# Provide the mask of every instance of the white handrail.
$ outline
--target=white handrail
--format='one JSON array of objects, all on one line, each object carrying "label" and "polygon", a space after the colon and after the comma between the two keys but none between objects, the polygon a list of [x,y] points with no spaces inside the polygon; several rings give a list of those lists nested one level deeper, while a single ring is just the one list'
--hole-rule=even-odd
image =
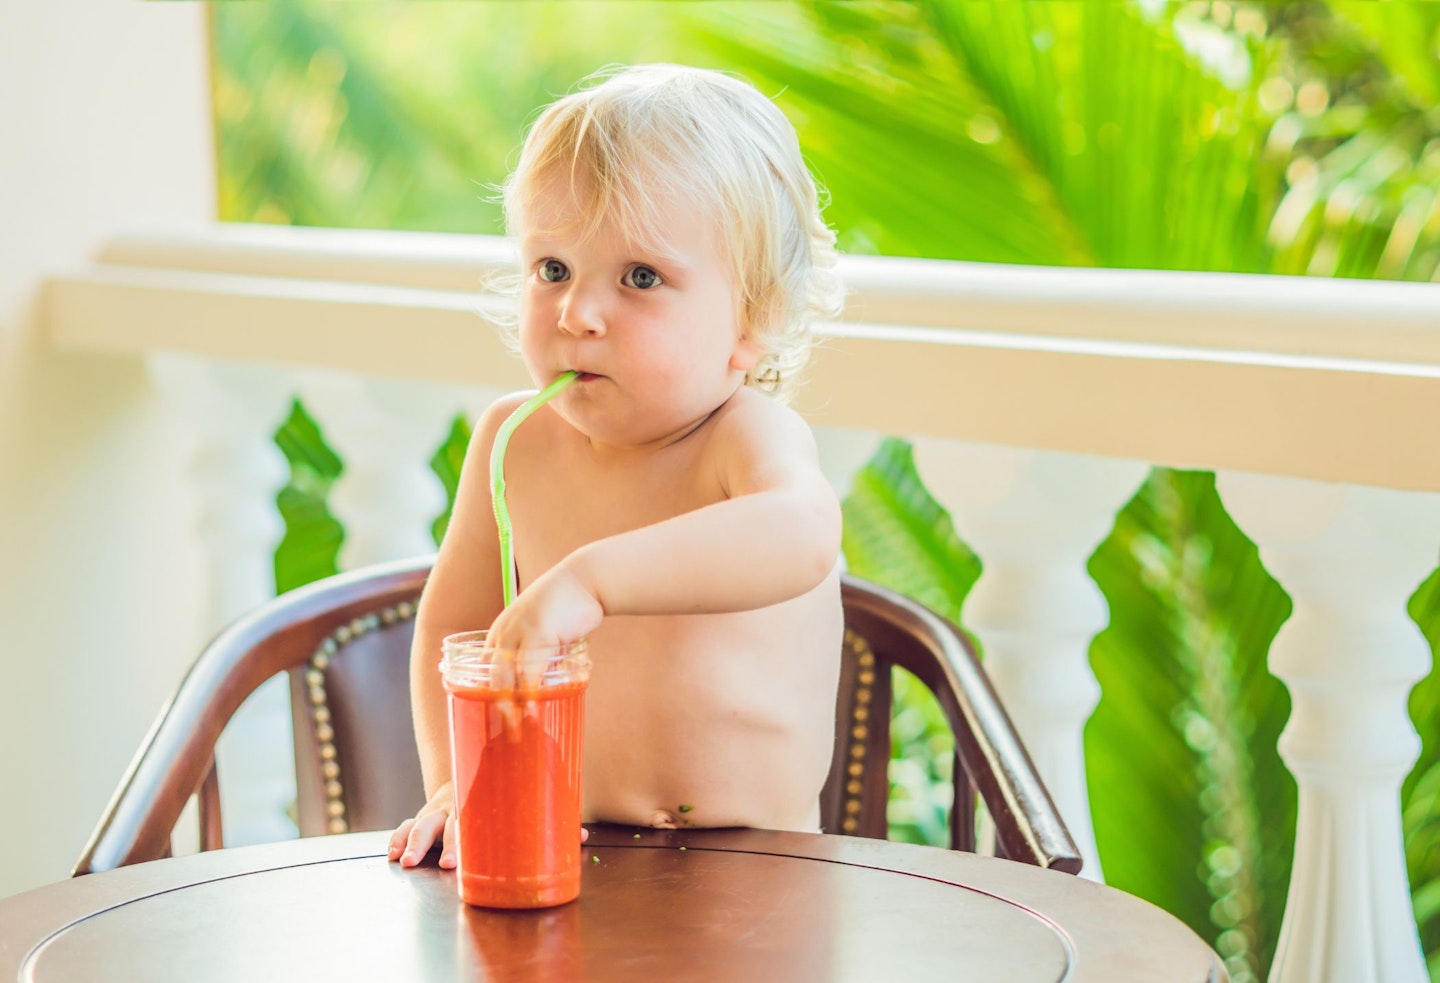
[{"label": "white handrail", "polygon": [[[1001,334],[1098,339],[1201,349],[1265,352],[1440,366],[1440,286],[1420,283],[1201,272],[1021,266],[892,257],[846,256],[840,260],[849,291],[843,322],[969,329]],[[100,265],[353,282],[457,292],[476,292],[488,274],[508,271],[515,259],[510,242],[498,236],[223,224],[199,232],[121,235],[96,256]]]},{"label": "white handrail", "polygon": [[[1440,287],[1428,284],[1178,272],[1017,267],[880,257],[843,257],[842,271],[853,292],[843,320],[826,326],[799,406],[815,423],[1140,460],[1183,467],[1238,470],[1399,489],[1440,491],[1440,444],[1420,431],[1440,408]],[[93,267],[47,284],[45,322],[52,342],[65,349],[136,354],[159,350],[457,383],[523,387],[527,379],[485,316],[498,301],[480,289],[486,274],[507,267],[510,245],[497,237],[221,225],[187,234],[123,236],[105,246]]]}]

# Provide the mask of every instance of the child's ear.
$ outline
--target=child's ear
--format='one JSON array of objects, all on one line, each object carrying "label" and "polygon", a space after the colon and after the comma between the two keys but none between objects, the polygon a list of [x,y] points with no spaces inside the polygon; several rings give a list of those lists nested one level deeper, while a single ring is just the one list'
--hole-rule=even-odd
[{"label": "child's ear", "polygon": [[764,352],[761,346],[755,341],[750,333],[746,331],[741,334],[737,340],[729,364],[732,369],[748,374],[763,356]]}]

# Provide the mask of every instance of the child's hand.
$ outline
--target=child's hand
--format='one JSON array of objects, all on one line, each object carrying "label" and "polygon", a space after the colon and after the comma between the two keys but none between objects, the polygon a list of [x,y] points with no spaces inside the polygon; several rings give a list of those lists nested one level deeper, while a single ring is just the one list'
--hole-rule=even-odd
[{"label": "child's hand", "polygon": [[[600,625],[605,612],[592,591],[562,563],[554,567],[527,587],[496,619],[490,628],[487,642],[496,649],[510,651],[538,648],[547,648],[579,641]],[[535,667],[519,667],[524,672]]]},{"label": "child's hand", "polygon": [[453,782],[442,783],[413,819],[405,819],[391,836],[388,854],[390,861],[399,861],[402,867],[415,867],[432,847],[438,837],[442,839],[442,850],[439,864],[441,868],[453,869],[456,865],[456,847],[455,810]]}]

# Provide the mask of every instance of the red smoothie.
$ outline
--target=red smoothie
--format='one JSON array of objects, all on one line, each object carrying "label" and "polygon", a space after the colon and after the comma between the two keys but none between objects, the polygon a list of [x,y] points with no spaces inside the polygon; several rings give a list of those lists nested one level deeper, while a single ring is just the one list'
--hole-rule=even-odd
[{"label": "red smoothie", "polygon": [[561,904],[577,898],[580,887],[581,775],[585,679],[500,690],[447,682],[458,837],[458,874],[462,900],[473,905],[498,908],[534,908]]}]

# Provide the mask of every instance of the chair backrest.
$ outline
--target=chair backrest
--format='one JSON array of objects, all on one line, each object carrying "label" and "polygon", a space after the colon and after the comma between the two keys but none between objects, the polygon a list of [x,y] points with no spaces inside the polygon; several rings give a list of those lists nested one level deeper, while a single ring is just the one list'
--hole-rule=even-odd
[{"label": "chair backrest", "polygon": [[955,738],[954,796],[949,828],[952,849],[975,851],[975,803],[977,794],[994,821],[997,855],[1070,873],[1080,871],[1081,857],[966,636],[955,625],[919,603],[873,583],[846,576],[841,586],[846,626],[837,712],[837,737],[830,775],[822,795],[822,824],[825,831],[880,838],[887,836],[888,768],[891,752],[892,669],[907,670],[934,694]]},{"label": "chair backrest", "polygon": [[296,818],[301,836],[393,828],[413,814],[425,799],[409,704],[409,660],[419,589],[414,595],[377,608],[364,616],[336,626],[303,662],[289,669],[296,769]]},{"label": "chair backrest", "polygon": [[[331,742],[330,756],[337,761],[353,740],[365,741],[364,730],[386,726],[402,736],[398,746],[408,749],[412,764],[384,775],[384,781],[368,782],[358,770],[348,792],[342,787],[337,790],[358,803],[367,799],[360,786],[391,789],[391,783],[409,781],[419,801],[418,757],[409,728],[408,683],[403,671],[414,605],[428,575],[433,556],[369,567],[324,579],[277,597],[226,628],[203,650],[165,706],[120,783],[72,873],[79,875],[168,856],[171,832],[191,795],[199,795],[202,850],[224,845],[214,751],[220,733],[245,699],[270,677],[296,669],[306,673],[316,655],[336,645],[323,690],[359,696],[350,682],[340,640],[351,641],[357,627],[381,621],[387,609],[402,615],[398,632],[370,629],[363,633],[372,649],[387,635],[393,644],[380,646],[402,680],[398,690],[388,687],[366,692],[367,707],[351,704],[333,720],[346,725],[345,737]],[[300,754],[297,745],[297,787],[303,785],[301,803],[323,801],[325,768]],[[344,700],[327,701],[333,715]],[[365,763],[351,753],[354,769]],[[352,727],[357,712],[365,726]]]},{"label": "chair backrest", "polygon": [[[298,823],[302,835],[394,828],[424,801],[408,699],[408,663],[415,605],[432,561],[428,557],[342,574],[282,595],[224,631],[201,654],[138,752],[74,871],[76,875],[167,856],[171,831],[191,794],[199,794],[202,850],[223,846],[213,748],[222,729],[249,693],[278,672],[290,673],[295,739]],[[1078,853],[962,633],[923,607],[874,585],[847,577],[843,587],[846,628],[834,761],[821,801],[825,831],[884,837],[888,791],[890,668],[905,668],[935,692],[956,736],[956,807],[952,822],[952,847],[974,849],[973,802],[977,791],[994,818],[999,852],[1012,859],[1071,872],[1079,869]]]}]

